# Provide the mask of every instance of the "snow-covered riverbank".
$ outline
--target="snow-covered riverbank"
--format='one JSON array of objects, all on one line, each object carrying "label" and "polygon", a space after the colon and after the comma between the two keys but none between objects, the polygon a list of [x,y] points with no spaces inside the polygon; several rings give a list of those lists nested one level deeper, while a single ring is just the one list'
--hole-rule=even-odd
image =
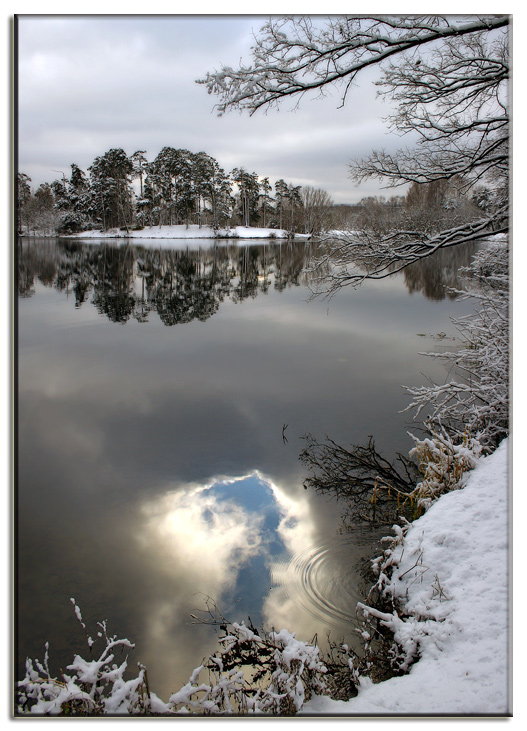
[{"label": "snow-covered riverbank", "polygon": [[[407,674],[374,685],[368,678],[363,680],[357,697],[347,701],[335,701],[326,696],[315,696],[303,706],[304,687],[295,673],[308,661],[313,670],[318,662],[318,650],[298,641],[286,631],[279,633],[284,645],[278,653],[278,677],[274,672],[272,691],[265,691],[259,702],[279,697],[286,691],[301,715],[312,717],[395,716],[504,716],[511,715],[509,633],[509,538],[508,439],[495,452],[480,461],[468,478],[464,488],[443,495],[422,517],[411,524],[404,539],[395,549],[396,567],[391,578],[394,595],[404,600],[406,620],[387,614],[381,617],[393,623],[398,644],[409,654],[418,641],[420,657]],[[50,678],[45,667],[28,662],[22,702],[31,702],[31,713],[57,715],[64,704],[83,698],[90,704],[101,673],[107,673],[114,654],[109,655],[106,649],[99,660],[86,661],[76,656],[67,669],[74,672],[67,684]],[[188,713],[186,706],[194,695],[205,694],[192,705],[212,711],[237,685],[237,678],[223,672],[222,657],[215,656],[222,677],[214,688],[200,684],[198,676],[202,666],[196,669],[189,683],[164,703],[152,693],[149,699],[149,710],[160,714]],[[127,666],[126,660],[119,669],[116,664],[110,674],[114,685],[102,699],[96,699],[105,714],[141,713],[143,679],[141,674],[127,681],[121,676]],[[246,628],[232,626],[244,639],[262,641]],[[128,640],[113,639],[108,647],[133,647]],[[291,660],[297,658],[298,664],[293,671]],[[75,606],[77,617],[82,621],[79,608]],[[261,713],[271,709],[260,706]]]},{"label": "snow-covered riverbank", "polygon": [[470,475],[464,488],[444,495],[409,529],[403,545],[404,553],[391,581],[398,596],[407,597],[405,611],[413,617],[397,629],[399,639],[419,637],[421,656],[406,676],[396,677],[375,685],[364,681],[357,697],[346,702],[334,701],[325,697],[315,697],[304,706],[301,713],[332,715],[426,714],[459,715],[463,714],[504,715],[512,712],[510,697],[509,618],[510,585],[509,576],[509,486],[508,439],[493,454],[481,460]]},{"label": "snow-covered riverbank", "polygon": [[[133,230],[111,229],[104,231],[86,231],[76,234],[70,234],[68,238],[90,239],[113,238],[158,239],[215,239],[219,238],[246,239],[266,239],[270,238],[287,239],[290,235],[288,231],[281,229],[262,228],[238,226],[226,229],[215,230],[209,227],[194,225],[175,225],[173,226],[158,226],[146,227],[140,230]],[[295,234],[295,238],[308,239],[309,235]]]}]

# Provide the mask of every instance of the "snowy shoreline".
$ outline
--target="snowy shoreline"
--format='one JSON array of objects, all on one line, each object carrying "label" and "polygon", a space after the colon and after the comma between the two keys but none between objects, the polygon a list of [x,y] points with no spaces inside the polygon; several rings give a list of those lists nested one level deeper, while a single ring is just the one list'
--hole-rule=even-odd
[{"label": "snowy shoreline", "polygon": [[420,657],[407,674],[374,684],[367,678],[362,680],[357,697],[347,701],[336,701],[324,696],[316,696],[304,705],[300,713],[307,715],[439,715],[506,716],[512,714],[509,683],[509,616],[509,481],[509,440],[505,439],[494,453],[480,460],[475,469],[468,475],[465,486],[440,497],[422,517],[412,523],[400,548],[400,562],[392,577],[394,595],[406,599],[402,609],[410,617],[396,626],[396,639],[401,643],[419,640]]},{"label": "snowy shoreline", "polygon": [[87,239],[206,239],[226,239],[239,240],[262,239],[310,239],[310,234],[292,234],[284,229],[260,228],[239,226],[223,229],[215,229],[205,226],[194,225],[181,225],[146,227],[140,230],[131,229],[127,231],[115,228],[104,231],[96,230],[85,231],[78,233],[61,235],[60,238]]},{"label": "snowy shoreline", "polygon": [[[258,707],[256,698],[246,697],[246,712],[282,714],[275,702],[286,695],[296,708],[296,718],[337,717],[343,718],[396,716],[489,717],[511,717],[510,667],[508,519],[509,491],[509,439],[505,439],[494,453],[480,460],[467,479],[464,487],[442,495],[422,517],[410,524],[403,541],[399,543],[396,567],[391,578],[394,596],[400,600],[404,615],[383,615],[393,626],[398,645],[411,656],[418,643],[420,656],[407,673],[375,684],[367,677],[361,677],[357,696],[347,701],[336,701],[325,695],[317,695],[316,683],[310,687],[316,693],[304,704],[305,688],[299,676],[306,664],[319,674],[324,672],[316,646],[307,645],[286,630],[270,635],[277,665],[272,684],[258,701],[272,704]],[[99,659],[85,660],[76,654],[66,684],[50,677],[47,662],[47,644],[44,665],[28,660],[22,703],[31,702],[29,714],[57,716],[71,700],[100,704],[103,715],[133,715],[144,712],[143,675],[145,668],[140,667],[139,677],[124,681],[127,660],[109,670],[114,647],[134,648],[130,641],[113,638]],[[190,706],[218,714],[220,702],[230,718],[233,714],[228,692],[235,693],[242,671],[223,670],[222,658],[223,654],[209,657],[218,665],[214,688],[198,679],[204,664],[195,669],[188,683],[164,702],[154,693],[148,692],[148,710],[155,715],[188,715]],[[223,639],[235,644],[237,638],[262,644],[262,640],[244,625],[235,625]],[[107,695],[94,701],[92,697],[101,676],[112,679]],[[83,622],[80,611],[72,599],[79,622]],[[192,702],[193,695],[204,697]],[[293,669],[292,659],[299,660]]]}]

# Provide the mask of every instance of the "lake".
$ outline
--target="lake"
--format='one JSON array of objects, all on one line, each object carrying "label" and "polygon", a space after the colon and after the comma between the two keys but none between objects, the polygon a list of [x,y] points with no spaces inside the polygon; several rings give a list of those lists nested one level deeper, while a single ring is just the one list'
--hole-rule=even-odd
[{"label": "lake", "polygon": [[451,252],[385,280],[342,289],[333,299],[310,298],[309,278],[302,270],[312,247],[304,242],[256,242],[153,241],[84,243],[72,240],[22,239],[18,242],[16,538],[16,645],[19,679],[23,674],[25,656],[42,658],[48,640],[52,670],[64,669],[76,653],[87,656],[85,635],[74,614],[70,598],[76,598],[89,634],[96,638],[98,620],[108,620],[109,631],[137,643],[130,664],[146,663],[151,689],[165,701],[216,646],[214,631],[190,617],[206,617],[207,602],[214,602],[229,620],[292,630],[301,639],[330,636],[353,643],[356,602],[361,598],[363,562],[375,552],[379,528],[342,529],[343,506],[302,486],[308,474],[299,459],[307,434],[346,445],[365,442],[371,434],[388,457],[413,446],[406,430],[417,430],[409,414],[399,413],[410,401],[401,385],[423,385],[429,377],[443,382],[448,375],[440,362],[418,354],[457,346],[457,332],[450,319],[473,311],[473,304],[445,293],[445,284],[457,287],[456,268],[469,262],[470,250]]}]

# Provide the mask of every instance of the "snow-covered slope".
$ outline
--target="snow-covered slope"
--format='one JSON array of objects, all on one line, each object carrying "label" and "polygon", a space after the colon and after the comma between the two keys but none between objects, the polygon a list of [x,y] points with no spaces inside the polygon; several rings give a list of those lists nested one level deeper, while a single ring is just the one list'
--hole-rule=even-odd
[{"label": "snow-covered slope", "polygon": [[508,439],[493,454],[481,460],[470,475],[464,488],[444,495],[418,520],[413,523],[406,536],[403,556],[392,578],[399,596],[407,597],[406,610],[414,616],[399,632],[420,635],[421,657],[406,676],[396,677],[375,685],[365,680],[356,698],[344,703],[316,696],[301,711],[308,714],[426,714],[458,715],[463,714],[508,714],[512,712],[509,695],[509,610]]}]

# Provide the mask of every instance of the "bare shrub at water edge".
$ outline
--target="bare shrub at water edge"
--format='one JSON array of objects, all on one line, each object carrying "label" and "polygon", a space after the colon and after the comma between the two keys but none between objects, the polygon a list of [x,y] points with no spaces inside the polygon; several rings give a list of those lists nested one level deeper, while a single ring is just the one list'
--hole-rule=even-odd
[{"label": "bare shrub at water edge", "polygon": [[474,467],[481,452],[481,444],[466,432],[457,439],[453,439],[447,432],[427,423],[425,427],[431,437],[419,439],[410,434],[415,444],[408,457],[399,454],[394,462],[388,461],[376,448],[372,436],[366,446],[354,445],[347,449],[328,439],[323,443],[319,443],[310,435],[306,436],[307,446],[298,457],[313,473],[304,482],[304,487],[340,500],[345,504],[345,521],[351,525],[360,521],[380,524],[403,520],[413,520],[423,513],[435,499],[444,493],[461,486],[464,473]]},{"label": "bare shrub at water edge", "polygon": [[390,523],[400,515],[413,512],[411,501],[411,494],[419,474],[416,463],[399,453],[394,463],[389,461],[376,448],[374,439],[370,436],[366,445],[352,445],[348,450],[328,438],[322,444],[308,434],[305,438],[307,445],[298,457],[311,471],[312,475],[304,480],[304,487],[340,500],[346,507],[346,519],[351,522],[362,521],[376,523]]}]

